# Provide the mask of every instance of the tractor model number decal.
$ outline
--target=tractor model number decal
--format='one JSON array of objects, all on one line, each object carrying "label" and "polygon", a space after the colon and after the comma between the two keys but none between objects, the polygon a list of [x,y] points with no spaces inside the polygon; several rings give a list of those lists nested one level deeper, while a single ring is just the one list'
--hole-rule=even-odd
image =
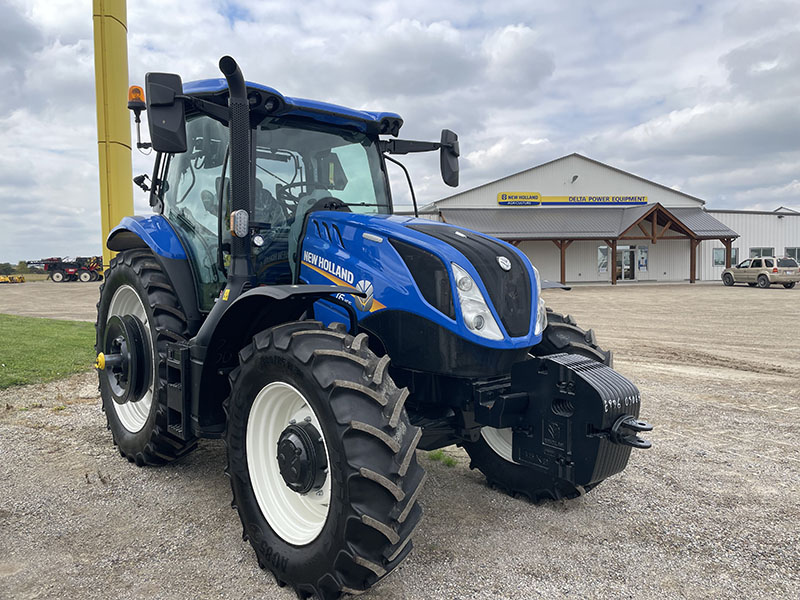
[{"label": "tractor model number decal", "polygon": [[353,273],[349,270],[325,258],[308,251],[303,251],[303,262],[316,269],[331,275],[349,285],[353,285],[355,278]]}]

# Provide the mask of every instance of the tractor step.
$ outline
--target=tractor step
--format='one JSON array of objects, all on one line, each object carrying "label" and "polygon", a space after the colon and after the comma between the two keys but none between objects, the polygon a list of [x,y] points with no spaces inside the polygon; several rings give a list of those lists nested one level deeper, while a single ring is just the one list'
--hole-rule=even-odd
[{"label": "tractor step", "polygon": [[167,377],[167,416],[168,432],[182,440],[187,441],[192,438],[189,420],[190,415],[189,354],[188,344],[179,342],[170,342],[167,347],[166,373]]}]

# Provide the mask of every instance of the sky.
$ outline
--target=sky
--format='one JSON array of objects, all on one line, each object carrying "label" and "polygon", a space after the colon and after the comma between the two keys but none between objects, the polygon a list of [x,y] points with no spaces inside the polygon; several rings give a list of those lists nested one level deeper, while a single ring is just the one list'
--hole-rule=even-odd
[{"label": "sky", "polygon": [[[142,86],[147,71],[176,72],[186,81],[220,76],[217,62],[226,53],[237,59],[247,79],[274,87],[286,95],[327,101],[357,108],[398,112],[404,119],[402,138],[437,140],[444,126],[458,132],[461,146],[461,191],[575,152],[706,200],[706,208],[772,210],[780,206],[800,208],[800,1],[643,2],[639,0],[542,2],[532,0],[458,1],[212,1],[128,0],[129,80]],[[98,165],[91,2],[87,0],[0,0],[0,205],[0,263],[60,255],[93,255],[101,253]],[[435,153],[403,158],[411,172],[420,206],[454,193],[441,182]],[[391,173],[396,203],[409,201],[403,175]],[[150,173],[153,159],[134,151],[133,174]],[[134,188],[135,213],[150,213],[145,193]]]}]

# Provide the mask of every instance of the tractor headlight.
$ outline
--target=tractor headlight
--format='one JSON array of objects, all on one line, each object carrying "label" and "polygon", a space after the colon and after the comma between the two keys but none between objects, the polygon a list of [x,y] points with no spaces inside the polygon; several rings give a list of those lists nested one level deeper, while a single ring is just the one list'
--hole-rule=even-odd
[{"label": "tractor headlight", "polygon": [[535,266],[532,265],[534,271],[536,290],[536,296],[538,299],[536,324],[534,334],[539,336],[547,326],[547,318],[545,302],[541,294],[542,289],[541,286],[541,282],[539,273]]},{"label": "tractor headlight", "polygon": [[468,273],[455,263],[451,263],[456,284],[462,316],[467,327],[476,334],[491,340],[503,340],[503,335],[482,294]]}]

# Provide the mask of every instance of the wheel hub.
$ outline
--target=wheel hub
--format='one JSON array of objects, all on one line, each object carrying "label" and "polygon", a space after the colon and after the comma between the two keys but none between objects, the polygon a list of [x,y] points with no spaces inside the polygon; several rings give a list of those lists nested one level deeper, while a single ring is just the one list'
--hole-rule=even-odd
[{"label": "wheel hub", "polygon": [[135,402],[141,399],[147,390],[150,372],[149,347],[146,343],[147,339],[142,322],[134,315],[113,315],[108,319],[103,347],[103,361],[98,360],[98,367],[102,361],[101,370],[105,375],[114,402],[121,405],[130,402]]},{"label": "wheel hub", "polygon": [[292,490],[300,494],[306,494],[311,491],[321,489],[326,479],[328,467],[323,439],[321,435],[309,419],[301,423],[291,423],[280,435],[277,446],[277,459],[281,475],[287,486]]}]

